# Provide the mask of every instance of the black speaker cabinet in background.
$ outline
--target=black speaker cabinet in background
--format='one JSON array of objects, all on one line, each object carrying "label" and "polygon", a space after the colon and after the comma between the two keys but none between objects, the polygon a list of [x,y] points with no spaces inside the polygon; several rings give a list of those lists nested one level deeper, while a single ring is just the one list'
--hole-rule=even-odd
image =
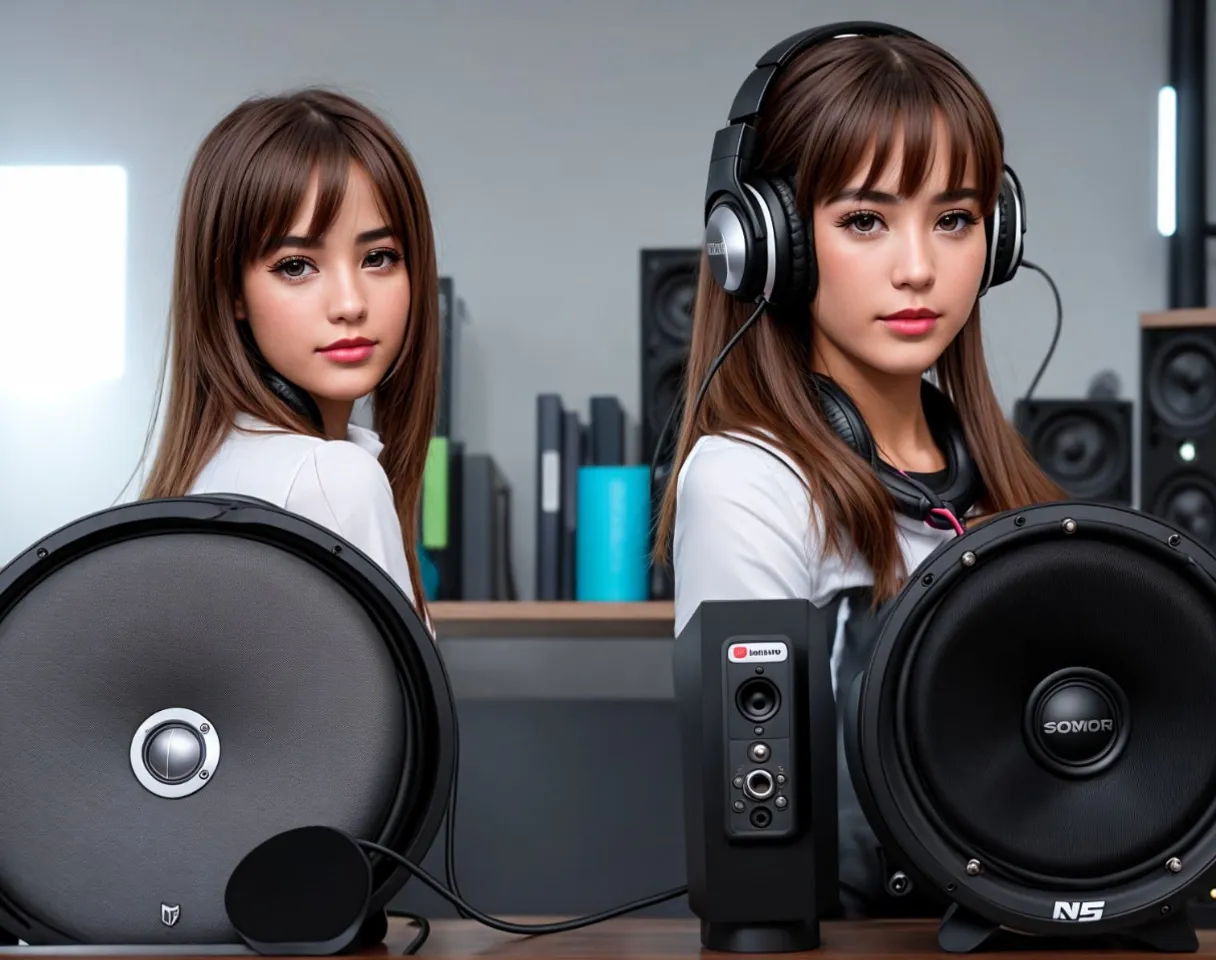
[{"label": "black speaker cabinet in background", "polygon": [[[652,463],[663,426],[673,407],[680,404],[692,326],[692,312],[700,254],[700,248],[674,248],[670,249],[642,249],[640,257],[640,318],[641,334],[640,379],[641,463]],[[652,519],[657,516],[658,505],[669,477],[679,426],[678,419],[673,422],[657,464],[652,495]],[[670,571],[657,566],[652,572],[651,599],[669,599],[673,596]]]},{"label": "black speaker cabinet in background", "polygon": [[1133,494],[1132,402],[1119,399],[1052,399],[1017,400],[1014,420],[1037,463],[1073,499],[1131,506]]},{"label": "black speaker cabinet in background", "polygon": [[829,651],[835,631],[835,606],[822,611],[806,600],[705,601],[674,640],[673,673],[681,740],[689,907],[700,919],[702,943],[711,950],[756,953],[808,950],[819,946],[819,918],[839,910],[838,879],[836,718]]},{"label": "black speaker cabinet in background", "polygon": [[1216,308],[1174,310],[1141,314],[1141,474],[1140,509],[1179,527],[1211,549],[1216,548]]}]

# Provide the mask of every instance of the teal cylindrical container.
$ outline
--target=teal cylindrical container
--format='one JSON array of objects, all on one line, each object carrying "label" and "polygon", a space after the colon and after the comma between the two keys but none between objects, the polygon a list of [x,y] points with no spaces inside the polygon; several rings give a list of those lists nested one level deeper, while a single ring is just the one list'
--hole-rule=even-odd
[{"label": "teal cylindrical container", "polygon": [[576,596],[579,601],[643,601],[649,598],[649,564],[650,487],[649,468],[644,465],[616,466],[581,466],[578,474],[576,545]]}]

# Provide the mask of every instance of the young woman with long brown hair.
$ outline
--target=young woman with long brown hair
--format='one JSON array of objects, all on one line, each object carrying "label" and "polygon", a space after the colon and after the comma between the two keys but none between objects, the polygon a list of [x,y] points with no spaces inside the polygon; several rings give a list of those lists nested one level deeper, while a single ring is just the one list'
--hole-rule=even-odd
[{"label": "young woman with long brown hair", "polygon": [[[169,362],[170,392],[156,456],[142,491],[146,498],[217,492],[254,496],[324,525],[353,543],[385,569],[424,615],[426,610],[415,545],[422,476],[435,413],[439,350],[437,273],[431,219],[421,180],[410,154],[386,122],[358,102],[332,91],[306,90],[291,95],[251,99],[236,108],[205,137],[189,169],[179,215],[172,294]],[[355,400],[372,395],[374,431],[349,423]]]},{"label": "young woman with long brown hair", "polygon": [[[896,595],[910,572],[940,544],[982,515],[1066,496],[1038,467],[998,404],[985,363],[978,300],[987,289],[1010,278],[1020,263],[1025,204],[1015,175],[1005,166],[1002,135],[994,110],[980,87],[950,55],[923,39],[884,24],[838,24],[789,39],[762,57],[732,106],[731,123],[716,136],[706,196],[706,239],[695,304],[682,422],[656,536],[656,559],[673,558],[677,633],[705,600],[804,598],[821,608],[841,601],[832,671],[839,690],[869,651],[847,649],[848,602],[865,614]],[[842,766],[840,839],[843,898],[858,913],[900,912],[884,886],[884,869]]]}]

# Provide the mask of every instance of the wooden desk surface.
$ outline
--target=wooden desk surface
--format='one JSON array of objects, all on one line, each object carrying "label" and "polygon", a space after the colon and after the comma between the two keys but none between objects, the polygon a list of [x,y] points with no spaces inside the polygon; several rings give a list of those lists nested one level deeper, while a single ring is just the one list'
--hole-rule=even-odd
[{"label": "wooden desk surface", "polygon": [[[430,936],[417,956],[450,960],[469,960],[484,957],[540,958],[547,960],[611,960],[619,957],[665,959],[691,957],[756,957],[702,951],[696,920],[617,919],[577,931],[527,938],[498,933],[472,921],[450,920],[432,922]],[[863,922],[833,921],[821,924],[822,949],[802,954],[781,954],[774,957],[828,958],[835,956],[940,960],[952,956],[941,951],[937,943],[937,922],[929,921],[888,920]],[[1104,952],[1084,951],[1075,948],[1067,951],[1017,951],[1024,960],[1115,958],[1151,957],[1160,960],[1166,955],[1125,950]],[[397,956],[413,937],[416,929],[406,921],[393,919],[385,944],[369,956]],[[1216,930],[1199,930],[1200,956],[1216,956]],[[544,922],[535,918],[521,918],[519,922]],[[992,952],[974,955],[981,960]]]}]

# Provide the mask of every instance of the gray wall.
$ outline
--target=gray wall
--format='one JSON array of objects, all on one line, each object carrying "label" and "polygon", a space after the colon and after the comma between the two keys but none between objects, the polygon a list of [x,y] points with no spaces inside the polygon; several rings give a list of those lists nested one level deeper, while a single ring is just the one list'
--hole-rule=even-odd
[{"label": "gray wall", "polygon": [[[849,17],[892,18],[944,44],[971,65],[997,106],[1008,135],[1009,158],[1026,184],[1030,214],[1029,256],[1053,272],[1066,302],[1067,326],[1039,394],[1077,394],[1099,368],[1113,368],[1135,392],[1137,312],[1165,306],[1165,245],[1155,232],[1155,93],[1165,78],[1167,5],[1159,0],[783,0],[741,3],[724,0],[562,0],[371,2],[2,0],[0,21],[0,163],[118,163],[130,176],[127,374],[118,384],[80,391],[55,376],[52,346],[31,361],[46,364],[45,390],[36,396],[0,395],[0,561],[60,523],[109,504],[121,490],[140,452],[164,335],[176,201],[190,154],[207,129],[244,96],[311,83],[335,84],[379,107],[400,130],[421,166],[434,210],[442,271],[453,275],[470,311],[460,424],[472,449],[493,452],[515,486],[514,555],[525,596],[532,594],[534,395],[552,389],[584,409],[589,394],[617,393],[637,420],[638,249],[696,243],[707,150],[740,81],[758,54],[781,37],[816,23]],[[1042,279],[1031,273],[987,298],[989,353],[1000,396],[1007,406],[1028,384],[1052,335],[1053,303]],[[68,223],[55,250],[69,282],[72,259],[89,256],[89,241]],[[0,291],[0,327],[6,341],[41,329],[38,318],[6,316]]]}]

